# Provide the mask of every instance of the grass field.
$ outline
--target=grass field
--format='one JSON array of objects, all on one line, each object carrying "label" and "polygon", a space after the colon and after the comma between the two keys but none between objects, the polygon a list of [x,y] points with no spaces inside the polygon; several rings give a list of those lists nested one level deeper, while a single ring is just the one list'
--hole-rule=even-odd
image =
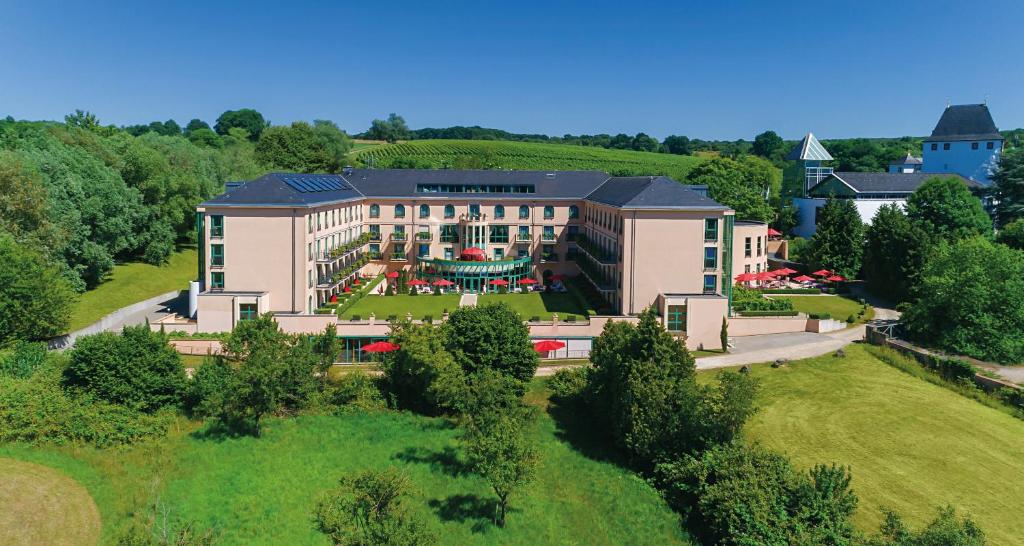
[{"label": "grass field", "polygon": [[96,543],[99,539],[101,524],[99,511],[85,487],[59,470],[43,465],[6,458],[0,458],[0,544],[11,546],[46,544],[71,546]]},{"label": "grass field", "polygon": [[[174,521],[193,521],[200,527],[213,526],[221,530],[218,545],[259,544],[327,545],[330,541],[316,530],[309,515],[319,495],[345,473],[395,464],[409,474],[416,490],[409,507],[423,515],[445,544],[688,544],[677,517],[646,482],[614,463],[589,430],[542,414],[535,432],[543,455],[536,481],[513,499],[506,529],[492,526],[493,496],[487,483],[467,469],[459,447],[458,432],[448,421],[394,412],[380,412],[270,420],[262,438],[203,437],[184,425],[163,442],[117,450],[0,446],[0,455],[62,468],[90,490],[102,514],[104,543],[113,541],[131,513],[158,499]],[[527,399],[545,408],[547,396],[542,380],[534,382]]]},{"label": "grass field", "polygon": [[[770,296],[774,299],[782,299],[791,301],[795,310],[808,314],[817,313],[829,313],[834,320],[844,321],[851,315],[856,316],[862,306],[858,301],[841,296],[824,295],[816,296],[804,296],[788,297]],[[857,320],[857,323],[865,322],[873,317],[873,309],[869,306],[868,310],[862,318]]]},{"label": "grass field", "polygon": [[198,255],[196,249],[187,249],[172,254],[167,264],[160,266],[142,263],[129,263],[116,265],[105,282],[81,295],[73,311],[69,331],[73,331],[86,326],[120,308],[176,289],[187,290],[189,281],[194,280],[197,273],[197,263]]},{"label": "grass field", "polygon": [[666,175],[682,182],[690,170],[704,159],[697,157],[560,144],[496,141],[466,140],[418,140],[401,143],[366,147],[355,151],[356,157],[364,163],[372,162],[375,167],[382,168],[387,167],[397,158],[414,159],[428,168],[451,168],[459,158],[472,158],[479,161],[482,168],[538,170],[600,170],[616,175]]},{"label": "grass field", "polygon": [[557,313],[562,320],[569,315],[574,315],[581,320],[587,317],[587,312],[580,304],[576,297],[567,293],[529,293],[525,294],[492,294],[480,295],[478,304],[499,303],[506,303],[515,310],[526,320],[536,316],[543,320],[550,320],[552,313]]},{"label": "grass field", "polygon": [[414,319],[419,320],[428,314],[436,321],[440,320],[445,309],[452,311],[458,307],[460,296],[456,295],[424,295],[410,296],[405,294],[389,296],[368,295],[362,298],[340,315],[340,320],[348,320],[354,315],[359,315],[363,321],[369,318],[370,313],[374,313],[377,320],[385,320],[389,315],[394,315],[400,319],[404,319],[407,313],[411,313]]},{"label": "grass field", "polygon": [[950,503],[970,513],[982,527],[992,544],[1020,544],[1024,533],[1024,451],[1024,422],[943,388],[904,374],[871,356],[862,345],[850,345],[843,359],[827,356],[797,362],[777,370],[765,365],[754,367],[754,375],[761,380],[760,411],[747,426],[748,438],[788,454],[797,465],[806,468],[816,463],[838,463],[851,466],[854,489],[861,501],[854,521],[863,529],[875,531],[881,520],[880,507],[892,507],[917,526],[934,516],[935,506]]}]

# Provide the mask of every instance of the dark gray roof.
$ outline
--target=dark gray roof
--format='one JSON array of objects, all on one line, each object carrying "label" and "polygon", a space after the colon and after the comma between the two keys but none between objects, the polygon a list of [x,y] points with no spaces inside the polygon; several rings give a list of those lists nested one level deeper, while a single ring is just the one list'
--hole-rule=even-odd
[{"label": "dark gray roof", "polygon": [[[622,208],[728,208],[707,197],[707,186],[686,186],[666,177],[612,177],[601,171],[523,171],[467,170],[377,169],[353,169],[342,175],[303,175],[284,173],[272,173],[227,189],[224,193],[205,202],[199,206],[291,206],[302,207],[365,198],[473,198],[506,199],[519,201],[535,199],[586,199]],[[437,185],[476,184],[487,185],[533,185],[535,193],[469,193],[441,192],[417,193],[418,184]],[[305,181],[313,179],[319,189],[313,188]],[[340,186],[345,189],[325,189]]]},{"label": "dark gray roof", "polygon": [[424,169],[355,169],[344,176],[366,197],[467,197],[466,193],[416,193],[417,184],[534,185],[534,194],[476,193],[471,195],[483,198],[504,198],[520,200],[527,198],[581,198],[595,189],[608,179],[608,174],[600,171],[531,171]]},{"label": "dark gray roof", "polygon": [[585,198],[590,201],[626,209],[663,208],[711,208],[724,210],[728,208],[707,197],[705,188],[698,187],[692,188],[667,177],[659,176],[655,177],[612,177]]},{"label": "dark gray roof", "polygon": [[927,180],[934,177],[954,177],[960,179],[970,188],[979,188],[983,186],[956,173],[924,173],[920,172],[908,173],[860,172],[834,172],[810,189],[808,193],[813,193],[816,188],[834,177],[845,183],[859,193],[912,193]]},{"label": "dark gray roof", "polygon": [[987,106],[983,104],[972,104],[968,105],[951,105],[946,108],[931,135],[925,142],[934,141],[991,140],[1002,140],[1003,138],[999,133]]},{"label": "dark gray roof", "polygon": [[923,164],[922,158],[912,156],[909,151],[903,159],[890,162],[890,165],[906,165]]},{"label": "dark gray roof", "polygon": [[[339,175],[329,174],[305,175],[286,173],[269,173],[261,177],[234,187],[228,186],[224,193],[200,204],[200,206],[229,206],[233,205],[254,206],[290,206],[303,207],[323,203],[346,201],[361,198],[361,193]],[[292,180],[296,178],[301,179],[309,178],[326,179],[332,182],[334,187],[339,187],[344,189],[337,189],[310,191],[300,191],[297,186],[290,184],[286,179]]]}]

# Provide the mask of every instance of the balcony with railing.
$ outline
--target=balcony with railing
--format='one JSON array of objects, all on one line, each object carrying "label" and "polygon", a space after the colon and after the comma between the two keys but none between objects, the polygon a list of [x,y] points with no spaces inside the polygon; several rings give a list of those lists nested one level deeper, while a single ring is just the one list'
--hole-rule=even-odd
[{"label": "balcony with railing", "polygon": [[336,248],[328,250],[323,250],[316,254],[316,261],[320,263],[330,263],[345,259],[360,250],[372,240],[370,233],[364,233],[355,239]]},{"label": "balcony with railing", "polygon": [[587,254],[583,253],[579,257],[576,262],[579,269],[583,277],[595,287],[599,292],[613,292],[617,289],[612,278],[603,271],[601,266]]},{"label": "balcony with railing", "polygon": [[546,232],[544,232],[541,237],[543,241],[556,241],[558,236],[554,233]]},{"label": "balcony with railing", "polygon": [[583,234],[579,234],[575,242],[581,251],[586,254],[595,261],[603,265],[612,265],[618,262],[616,253],[606,251],[600,248],[591,241]]},{"label": "balcony with railing", "polygon": [[559,255],[556,253],[541,253],[541,262],[559,262]]},{"label": "balcony with railing", "polygon": [[390,235],[390,240],[398,242],[404,242],[408,240],[408,234],[405,232],[392,232]]},{"label": "balcony with railing", "polygon": [[380,242],[381,240],[381,233],[378,231],[372,231],[368,233],[369,237],[369,241],[374,242]]},{"label": "balcony with railing", "polygon": [[433,237],[432,232],[428,231],[421,231],[416,233],[416,242],[427,242],[432,241]]},{"label": "balcony with railing", "polygon": [[405,252],[392,252],[389,256],[389,261],[407,261],[407,256]]},{"label": "balcony with railing", "polygon": [[516,243],[529,243],[533,241],[532,233],[520,233],[522,232],[516,234]]}]

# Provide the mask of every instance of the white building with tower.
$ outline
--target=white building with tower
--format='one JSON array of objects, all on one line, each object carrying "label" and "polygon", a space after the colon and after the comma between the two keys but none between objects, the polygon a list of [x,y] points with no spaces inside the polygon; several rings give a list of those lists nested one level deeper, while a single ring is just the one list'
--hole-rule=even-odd
[{"label": "white building with tower", "polygon": [[797,226],[792,230],[795,235],[806,238],[814,234],[820,209],[829,197],[853,199],[862,220],[868,224],[882,205],[893,203],[904,206],[909,195],[928,179],[937,176],[954,176],[960,178],[969,188],[978,189],[989,186],[991,176],[997,166],[1004,140],[998,131],[987,106],[983,104],[948,105],[931,135],[923,143],[920,159],[908,153],[903,159],[890,164],[887,172],[837,172],[822,163],[834,160],[812,133],[808,133],[785,159],[802,163],[803,195],[792,200],[797,210]]}]

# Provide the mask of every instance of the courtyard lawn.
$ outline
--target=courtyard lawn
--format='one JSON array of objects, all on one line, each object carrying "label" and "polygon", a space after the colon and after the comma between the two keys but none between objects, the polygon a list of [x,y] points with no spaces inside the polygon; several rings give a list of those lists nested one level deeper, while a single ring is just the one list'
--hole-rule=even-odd
[{"label": "courtyard lawn", "polygon": [[411,313],[414,320],[422,320],[424,316],[430,316],[436,321],[440,320],[446,308],[450,313],[459,306],[460,295],[420,295],[412,296],[403,294],[391,296],[367,295],[362,298],[340,315],[340,320],[349,320],[354,315],[358,315],[363,320],[367,320],[370,314],[374,313],[377,320],[385,320],[389,316],[394,315],[400,319],[404,319],[407,313]]},{"label": "courtyard lawn", "polygon": [[[862,305],[857,301],[843,296],[823,295],[809,295],[805,296],[788,297],[770,296],[774,299],[782,299],[791,301],[795,310],[809,314],[829,313],[834,320],[844,321],[852,314],[855,318]],[[863,317],[857,319],[856,323],[863,323],[873,318],[873,309],[869,306],[867,311]]]},{"label": "courtyard lawn", "polygon": [[574,315],[579,319],[586,319],[588,315],[575,296],[569,293],[540,293],[532,292],[524,294],[485,294],[480,296],[478,304],[482,304],[502,302],[508,304],[522,316],[524,320],[529,320],[535,316],[543,320],[550,320],[553,313],[557,313],[560,319],[564,319],[570,315]]},{"label": "courtyard lawn", "polygon": [[189,281],[194,280],[197,274],[198,252],[194,249],[187,249],[172,254],[167,263],[161,266],[156,266],[144,263],[129,263],[116,265],[105,281],[95,288],[80,295],[79,299],[73,310],[69,330],[73,331],[82,328],[99,320],[106,315],[128,305],[174,290],[187,290]]},{"label": "courtyard lawn", "polygon": [[[321,493],[334,486],[343,474],[396,465],[410,476],[415,493],[406,505],[423,516],[444,544],[667,544],[689,544],[677,515],[671,511],[651,486],[631,472],[578,447],[585,433],[575,428],[571,441],[549,415],[542,412],[535,432],[542,455],[536,481],[512,497],[507,527],[501,530],[492,524],[494,495],[485,481],[467,469],[456,429],[449,421],[395,412],[350,412],[339,415],[268,420],[262,438],[209,436],[187,423],[175,428],[170,437],[146,447],[106,450],[86,448],[0,446],[0,456],[27,460],[63,469],[91,492],[102,514],[103,543],[113,543],[133,511],[148,515],[146,504],[158,500],[173,522],[193,521],[199,530],[211,526],[220,530],[218,545],[328,545],[330,541],[316,530],[310,515]],[[544,408],[548,395],[540,380],[534,382],[527,399]],[[593,436],[588,441],[595,446],[603,441]]]},{"label": "courtyard lawn", "polygon": [[851,466],[854,490],[861,500],[854,521],[864,530],[876,531],[882,517],[880,507],[895,509],[916,526],[934,517],[936,506],[951,503],[973,515],[993,544],[1019,544],[1024,534],[1024,458],[1024,421],[902,372],[873,357],[863,345],[848,345],[845,358],[826,356],[794,362],[785,367],[756,366],[752,372],[761,381],[760,410],[746,427],[747,438],[788,454],[799,467],[807,468],[817,463],[837,463]]}]

